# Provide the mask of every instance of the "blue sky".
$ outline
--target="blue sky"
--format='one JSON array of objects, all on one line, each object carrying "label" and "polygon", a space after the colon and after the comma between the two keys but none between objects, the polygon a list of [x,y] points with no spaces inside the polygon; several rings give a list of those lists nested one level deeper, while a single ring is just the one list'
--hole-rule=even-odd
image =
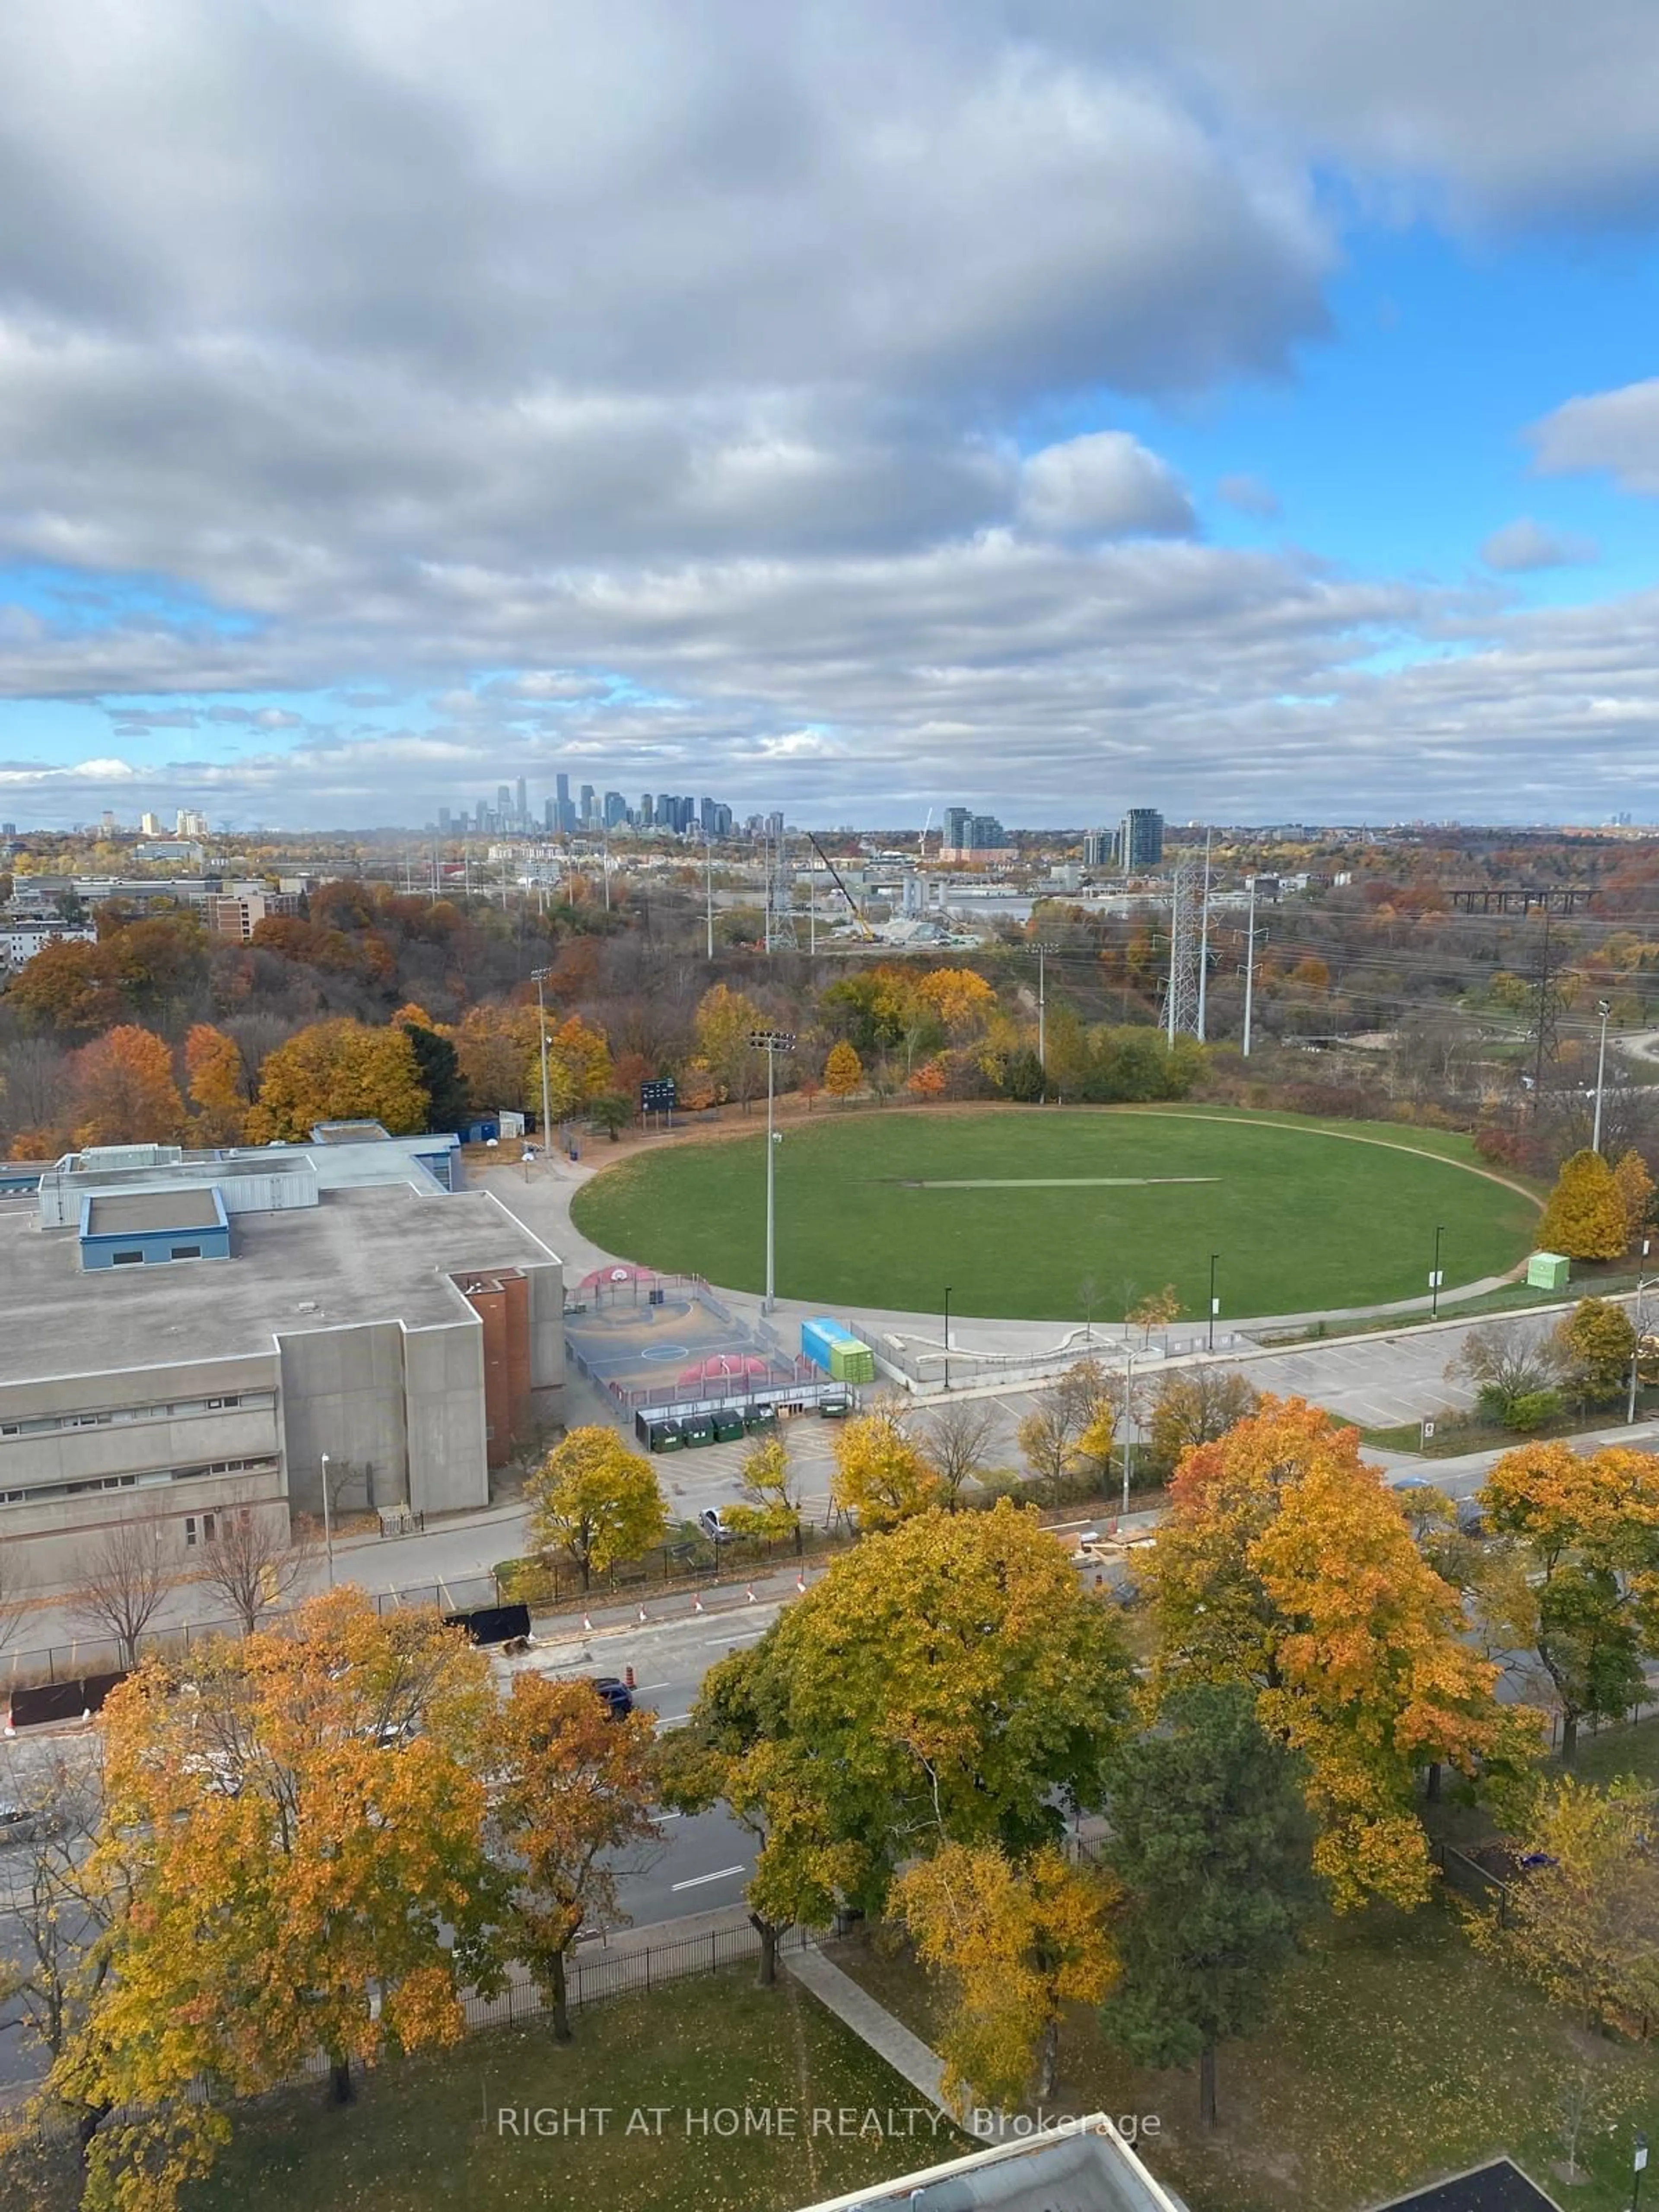
[{"label": "blue sky", "polygon": [[801,820],[907,823],[960,799],[1028,824],[1103,821],[1130,803],[1227,818],[1652,819],[1659,719],[1659,361],[1655,360],[1659,11],[1638,0],[1376,1],[1362,14],[1314,0],[857,0],[763,11],[747,0],[574,0],[554,18],[528,0],[294,0],[283,9],[156,0],[81,40],[47,0],[17,0],[0,20],[0,124],[29,221],[0,234],[0,817],[50,825],[190,804],[222,823],[415,824],[511,779],[705,791]]}]

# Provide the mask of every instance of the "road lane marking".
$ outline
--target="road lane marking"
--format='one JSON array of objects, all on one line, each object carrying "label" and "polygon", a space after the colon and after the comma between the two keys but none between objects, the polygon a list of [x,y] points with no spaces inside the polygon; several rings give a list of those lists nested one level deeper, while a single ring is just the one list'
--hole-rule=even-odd
[{"label": "road lane marking", "polygon": [[769,1631],[763,1629],[743,1634],[720,1635],[702,1639],[706,1645],[719,1644],[736,1644],[759,1640]]},{"label": "road lane marking", "polygon": [[688,1712],[678,1715],[657,1717],[653,1725],[658,1729],[685,1724],[689,1722],[690,1716]]},{"label": "road lane marking", "polygon": [[671,1885],[671,1894],[732,1877],[746,1875],[747,1869],[744,1864],[738,1864],[720,1870],[686,1879]]}]

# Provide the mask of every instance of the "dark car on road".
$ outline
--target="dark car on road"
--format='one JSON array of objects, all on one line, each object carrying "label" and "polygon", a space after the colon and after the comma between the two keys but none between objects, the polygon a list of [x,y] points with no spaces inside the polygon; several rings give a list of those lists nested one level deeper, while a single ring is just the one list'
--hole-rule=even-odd
[{"label": "dark car on road", "polygon": [[625,1682],[619,1678],[604,1676],[590,1679],[591,1686],[609,1707],[611,1717],[620,1719],[627,1717],[635,1711],[635,1699]]}]

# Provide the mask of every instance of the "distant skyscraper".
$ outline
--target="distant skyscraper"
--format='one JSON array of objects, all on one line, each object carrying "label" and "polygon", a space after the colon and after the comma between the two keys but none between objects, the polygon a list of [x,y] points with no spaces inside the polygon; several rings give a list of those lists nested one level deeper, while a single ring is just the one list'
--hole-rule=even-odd
[{"label": "distant skyscraper", "polygon": [[550,796],[545,801],[544,813],[544,830],[548,832],[552,833],[557,826],[555,799]]},{"label": "distant skyscraper", "polygon": [[529,820],[526,780],[522,775],[517,781],[517,819],[521,826],[527,826]]},{"label": "distant skyscraper", "polygon": [[604,799],[604,825],[607,830],[619,827],[626,821],[628,810],[625,799],[620,792],[607,791]]},{"label": "distant skyscraper", "polygon": [[659,793],[656,802],[656,819],[657,826],[672,830],[676,825],[677,811],[675,800],[668,793]]},{"label": "distant skyscraper", "polygon": [[641,794],[637,816],[639,825],[643,828],[648,828],[653,825],[655,811],[653,794],[647,791]]},{"label": "distant skyscraper", "polygon": [[585,783],[580,787],[579,816],[580,826],[586,830],[596,825],[596,793],[593,785]]},{"label": "distant skyscraper", "polygon": [[943,840],[945,846],[952,849],[964,849],[969,842],[969,826],[972,817],[970,810],[961,805],[945,809]]},{"label": "distant skyscraper", "polygon": [[481,799],[477,804],[475,817],[475,825],[477,831],[481,833],[489,828],[489,814],[487,802]]},{"label": "distant skyscraper", "polygon": [[1164,842],[1164,818],[1159,811],[1146,807],[1129,810],[1123,817],[1119,836],[1119,864],[1127,872],[1157,866],[1162,862]]},{"label": "distant skyscraper", "polygon": [[449,832],[451,824],[451,810],[447,806],[441,806],[437,812],[437,827],[440,834],[447,836]]},{"label": "distant skyscraper", "polygon": [[1084,865],[1093,869],[1110,866],[1116,857],[1117,833],[1103,829],[1087,832],[1084,840]]}]

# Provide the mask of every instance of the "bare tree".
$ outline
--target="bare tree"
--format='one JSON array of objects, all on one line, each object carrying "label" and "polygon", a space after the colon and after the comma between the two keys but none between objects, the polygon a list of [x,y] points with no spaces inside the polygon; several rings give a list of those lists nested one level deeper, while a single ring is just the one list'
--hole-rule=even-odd
[{"label": "bare tree", "polygon": [[963,1484],[980,1471],[996,1425],[996,1410],[985,1401],[959,1399],[938,1407],[930,1417],[923,1443],[928,1460],[941,1479],[947,1510],[956,1510]]},{"label": "bare tree", "polygon": [[293,1590],[316,1556],[316,1544],[308,1535],[297,1540],[282,1528],[278,1509],[238,1498],[216,1516],[214,1534],[202,1549],[202,1580],[226,1602],[240,1623],[244,1634],[252,1634],[264,1614],[277,1607]]},{"label": "bare tree", "polygon": [[70,1607],[74,1616],[112,1638],[118,1645],[123,1667],[136,1666],[140,1638],[179,1577],[163,1553],[161,1516],[151,1509],[133,1515],[112,1525],[91,1547],[86,1576]]},{"label": "bare tree", "polygon": [[26,1765],[15,1748],[0,1769],[0,1790],[20,1815],[8,1854],[13,1944],[0,1980],[0,2029],[15,2028],[53,2058],[60,2057],[76,2024],[88,1991],[85,1967],[110,1910],[110,1899],[84,1881],[82,1863],[101,1814],[100,1740],[95,1734]]},{"label": "bare tree", "polygon": [[1553,1334],[1537,1327],[1488,1322],[1468,1329],[1460,1349],[1444,1370],[1448,1380],[1467,1379],[1475,1386],[1477,1402],[1483,1413],[1502,1419],[1518,1400],[1554,1386],[1561,1377],[1560,1350]]},{"label": "bare tree", "polygon": [[30,1605],[21,1569],[21,1546],[0,1544],[0,1654],[12,1643]]}]

